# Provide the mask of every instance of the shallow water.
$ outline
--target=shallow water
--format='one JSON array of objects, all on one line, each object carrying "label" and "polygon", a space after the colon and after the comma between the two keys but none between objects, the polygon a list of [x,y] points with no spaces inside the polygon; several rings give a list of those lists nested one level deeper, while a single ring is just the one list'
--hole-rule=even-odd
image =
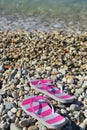
[{"label": "shallow water", "polygon": [[79,27],[86,29],[87,21],[87,0],[0,0],[0,29],[6,29],[10,28],[14,30],[15,28],[21,29],[19,28],[27,30],[32,29],[41,29],[41,28],[45,30],[52,29],[58,29],[62,28],[63,29],[67,29],[67,27],[73,28],[75,30],[79,30]]}]

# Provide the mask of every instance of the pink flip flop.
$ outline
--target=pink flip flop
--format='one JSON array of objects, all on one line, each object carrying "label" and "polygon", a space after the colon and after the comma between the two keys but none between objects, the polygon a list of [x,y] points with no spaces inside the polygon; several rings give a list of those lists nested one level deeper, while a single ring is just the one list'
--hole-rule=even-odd
[{"label": "pink flip flop", "polygon": [[51,80],[31,80],[30,83],[31,87],[35,89],[40,92],[42,92],[42,93],[47,95],[55,100],[59,101],[63,103],[69,103],[73,102],[74,98],[74,96],[72,96],[69,94],[64,92],[62,88],[62,87],[61,85],[61,89],[59,89],[54,85],[51,83],[55,81]]},{"label": "pink flip flop", "polygon": [[49,100],[44,96],[29,96],[29,97],[23,100],[22,103],[22,107],[25,112],[30,115],[34,118],[41,122],[41,123],[49,128],[56,129],[56,128],[60,128],[66,124],[66,119],[62,116],[59,114],[55,112],[54,111],[53,107]]}]

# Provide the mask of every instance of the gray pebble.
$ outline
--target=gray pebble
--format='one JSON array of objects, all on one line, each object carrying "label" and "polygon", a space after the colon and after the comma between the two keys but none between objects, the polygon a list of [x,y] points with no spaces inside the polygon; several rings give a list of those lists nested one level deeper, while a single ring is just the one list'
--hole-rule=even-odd
[{"label": "gray pebble", "polygon": [[66,125],[64,129],[65,130],[73,130],[72,126],[70,125]]},{"label": "gray pebble", "polygon": [[2,103],[0,106],[0,115],[1,115],[4,109],[4,105]]},{"label": "gray pebble", "polygon": [[16,74],[17,73],[15,69],[14,69],[10,75],[9,76],[9,80],[15,79],[14,78]]},{"label": "gray pebble", "polygon": [[0,91],[0,95],[4,95],[5,93],[5,91],[1,89]]},{"label": "gray pebble", "polygon": [[70,110],[73,111],[79,111],[80,110],[80,106],[75,104],[71,104],[70,106]]},{"label": "gray pebble", "polygon": [[23,119],[23,120],[19,122],[19,124],[21,127],[25,127],[30,126],[28,125],[32,123],[31,120],[27,119]]},{"label": "gray pebble", "polygon": [[13,116],[13,113],[10,111],[7,112],[7,113],[10,118]]},{"label": "gray pebble", "polygon": [[10,125],[9,122],[1,122],[0,125],[1,129],[8,129]]},{"label": "gray pebble", "polygon": [[0,73],[4,72],[4,66],[2,65],[0,65]]},{"label": "gray pebble", "polygon": [[6,109],[9,110],[14,107],[13,103],[9,102],[5,102],[4,104]]}]

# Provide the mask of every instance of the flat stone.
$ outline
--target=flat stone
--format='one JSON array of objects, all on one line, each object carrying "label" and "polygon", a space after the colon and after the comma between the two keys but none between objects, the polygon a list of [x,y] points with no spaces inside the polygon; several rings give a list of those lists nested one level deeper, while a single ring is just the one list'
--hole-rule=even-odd
[{"label": "flat stone", "polygon": [[10,128],[10,130],[22,130],[22,129],[18,127],[15,123],[11,123]]},{"label": "flat stone", "polygon": [[73,111],[79,111],[80,110],[80,106],[76,104],[71,104],[70,106],[70,110]]}]

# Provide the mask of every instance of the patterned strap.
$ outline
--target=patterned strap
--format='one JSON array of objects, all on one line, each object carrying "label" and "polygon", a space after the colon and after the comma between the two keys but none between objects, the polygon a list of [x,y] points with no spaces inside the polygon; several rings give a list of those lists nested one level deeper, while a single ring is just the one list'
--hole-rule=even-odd
[{"label": "patterned strap", "polygon": [[33,107],[34,102],[38,102],[37,101],[40,103],[41,102],[37,100],[41,100],[41,99],[45,101],[43,102],[46,102],[52,109],[52,115],[54,113],[54,109],[53,106],[49,100],[44,96],[36,96],[31,100],[30,105],[31,111],[36,115],[41,118],[44,117],[36,113],[35,112],[35,111]]},{"label": "patterned strap", "polygon": [[[47,80],[47,82],[46,81],[44,82],[44,80],[43,81],[39,81],[38,84],[41,84],[42,85],[41,87],[42,87],[42,89],[44,89],[47,90],[50,93],[49,88],[47,86],[50,86],[51,89],[51,86],[52,86],[51,82],[55,82],[54,80]],[[58,87],[60,88],[60,92],[63,93],[63,88],[62,85],[60,83],[57,83]],[[46,86],[45,86],[46,85]]]}]

